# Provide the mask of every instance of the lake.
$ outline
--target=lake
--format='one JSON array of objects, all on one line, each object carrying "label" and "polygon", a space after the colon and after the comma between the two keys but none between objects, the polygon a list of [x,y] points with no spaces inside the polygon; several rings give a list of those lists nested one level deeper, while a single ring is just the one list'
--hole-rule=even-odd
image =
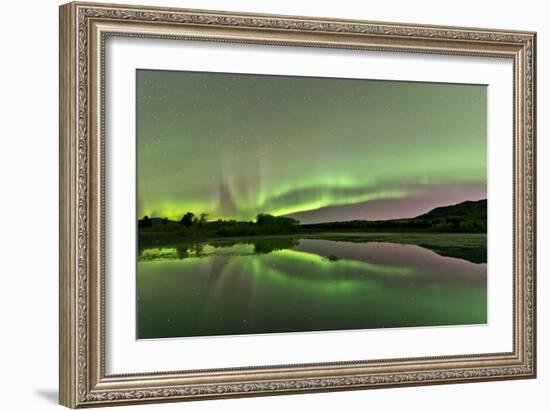
[{"label": "lake", "polygon": [[400,327],[482,324],[487,323],[487,273],[485,236],[461,235],[442,237],[432,234],[405,242],[398,234],[369,240],[368,236],[343,238],[332,236],[313,238],[275,237],[208,241],[140,248],[138,260],[138,322],[137,331],[139,339],[288,332],[365,329]]}]

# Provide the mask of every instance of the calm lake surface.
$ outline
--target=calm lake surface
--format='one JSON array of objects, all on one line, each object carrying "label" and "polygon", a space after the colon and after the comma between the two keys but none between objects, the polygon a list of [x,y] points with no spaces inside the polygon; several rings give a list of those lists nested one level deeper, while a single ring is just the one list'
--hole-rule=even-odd
[{"label": "calm lake surface", "polygon": [[226,241],[145,248],[139,249],[138,270],[138,339],[154,338],[332,330],[448,325],[483,324],[487,322],[487,266],[476,249],[459,247],[455,244],[450,249],[431,247],[387,241],[350,241],[304,238],[274,238]]}]

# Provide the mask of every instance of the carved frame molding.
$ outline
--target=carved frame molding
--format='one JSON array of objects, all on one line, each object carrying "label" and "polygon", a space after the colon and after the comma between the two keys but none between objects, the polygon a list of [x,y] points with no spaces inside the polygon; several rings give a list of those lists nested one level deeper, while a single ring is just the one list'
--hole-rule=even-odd
[{"label": "carved frame molding", "polygon": [[[535,241],[535,115],[536,33],[525,32],[323,19],[313,18],[82,3],[70,3],[60,7],[60,403],[69,407],[96,406],[130,403],[367,388],[519,378],[532,378],[536,376]],[[269,45],[345,48],[421,53],[487,56],[513,59],[514,63],[514,272],[514,351],[510,353],[490,353],[482,355],[400,359],[212,370],[109,376],[104,373],[104,206],[104,44],[108,36],[122,36],[250,43]]]}]

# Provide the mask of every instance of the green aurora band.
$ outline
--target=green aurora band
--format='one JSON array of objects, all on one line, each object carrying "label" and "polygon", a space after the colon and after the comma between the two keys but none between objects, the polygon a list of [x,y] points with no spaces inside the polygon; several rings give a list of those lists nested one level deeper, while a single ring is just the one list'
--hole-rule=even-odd
[{"label": "green aurora band", "polygon": [[410,217],[438,206],[486,197],[487,135],[486,87],[482,85],[444,84],[366,80],[143,70],[137,70],[137,150],[138,216],[160,216],[179,220],[185,212],[208,213],[210,219],[252,220],[259,213],[296,216],[303,222]]}]

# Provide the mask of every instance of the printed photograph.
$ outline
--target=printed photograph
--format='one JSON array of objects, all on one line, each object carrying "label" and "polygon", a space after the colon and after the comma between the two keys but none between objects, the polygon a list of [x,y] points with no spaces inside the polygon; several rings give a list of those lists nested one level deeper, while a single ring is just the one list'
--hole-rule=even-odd
[{"label": "printed photograph", "polygon": [[478,325],[487,323],[487,87],[483,85],[157,70],[136,70],[137,276],[137,339],[381,329],[388,328]]}]

